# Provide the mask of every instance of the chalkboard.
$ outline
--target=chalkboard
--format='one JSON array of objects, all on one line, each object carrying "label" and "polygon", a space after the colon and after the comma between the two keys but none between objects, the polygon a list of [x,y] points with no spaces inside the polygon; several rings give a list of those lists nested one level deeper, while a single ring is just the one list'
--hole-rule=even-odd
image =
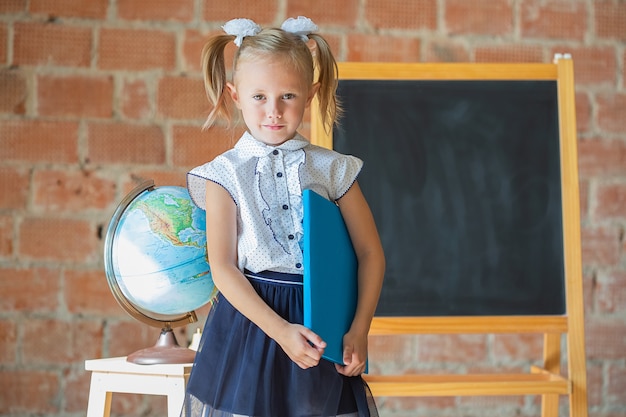
[{"label": "chalkboard", "polygon": [[333,135],[333,148],[339,152],[356,155],[366,161],[358,181],[372,209],[381,237],[387,261],[385,280],[376,316],[479,316],[502,315],[559,315],[565,313],[565,297],[557,81],[550,80],[339,80],[338,95],[346,111]]},{"label": "chalkboard", "polygon": [[[339,94],[347,112],[339,128],[326,130],[316,101],[311,108],[311,143],[361,157],[366,162],[358,180],[373,210],[386,253],[387,270],[381,299],[370,329],[370,336],[474,334],[543,334],[543,365],[530,367],[530,372],[515,372],[406,374],[376,374],[376,362],[371,362],[374,373],[364,376],[374,396],[541,395],[541,417],[558,416],[561,395],[568,395],[571,417],[587,417],[587,395],[576,120],[573,62],[570,54],[556,54],[553,63],[338,63]],[[561,356],[562,335],[567,339],[567,352]]]}]

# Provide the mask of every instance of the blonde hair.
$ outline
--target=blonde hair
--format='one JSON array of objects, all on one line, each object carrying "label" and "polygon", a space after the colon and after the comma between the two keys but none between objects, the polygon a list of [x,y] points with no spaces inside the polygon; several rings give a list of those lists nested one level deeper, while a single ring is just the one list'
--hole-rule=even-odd
[{"label": "blonde hair", "polygon": [[[322,122],[327,132],[336,124],[342,112],[341,107],[336,95],[338,79],[338,70],[336,62],[329,45],[323,37],[315,33],[309,34],[308,38],[315,41],[316,47],[313,53],[299,35],[290,33],[278,28],[266,28],[256,35],[244,37],[241,45],[236,52],[233,63],[233,73],[236,73],[239,61],[244,60],[270,56],[277,56],[287,59],[302,75],[309,86],[319,81],[320,87],[317,93],[319,106]],[[218,119],[226,120],[230,125],[232,121],[226,85],[227,81],[224,53],[226,47],[236,36],[223,34],[212,37],[203,48],[202,57],[202,68],[207,98],[213,107],[206,120],[204,128],[212,127]],[[317,68],[317,81],[315,79]]]}]

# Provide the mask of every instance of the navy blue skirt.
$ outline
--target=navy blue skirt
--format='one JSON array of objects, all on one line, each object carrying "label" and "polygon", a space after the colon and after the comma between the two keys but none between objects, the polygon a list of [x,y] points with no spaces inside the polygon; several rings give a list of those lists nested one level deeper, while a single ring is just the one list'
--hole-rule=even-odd
[{"label": "navy blue skirt", "polygon": [[[378,415],[371,393],[361,377],[345,377],[337,372],[333,363],[322,359],[318,366],[304,370],[299,367],[287,356],[279,345],[259,328],[235,309],[220,293],[208,315],[196,357],[187,386],[186,396],[181,417],[231,417],[237,415],[260,417],[325,417],[355,413],[360,417],[374,417]],[[267,273],[248,275],[252,285],[263,300],[285,319],[292,323],[303,324],[303,296],[302,275]]]}]

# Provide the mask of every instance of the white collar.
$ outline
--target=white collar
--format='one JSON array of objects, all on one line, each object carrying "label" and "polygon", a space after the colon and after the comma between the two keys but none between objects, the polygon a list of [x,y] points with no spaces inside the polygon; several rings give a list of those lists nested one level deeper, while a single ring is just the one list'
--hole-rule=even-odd
[{"label": "white collar", "polygon": [[275,146],[268,145],[254,138],[247,130],[242,136],[235,146],[235,148],[246,154],[257,157],[261,157],[266,156],[276,149],[279,149],[285,151],[295,151],[303,148],[310,144],[304,137],[297,133],[293,138],[279,145]]}]

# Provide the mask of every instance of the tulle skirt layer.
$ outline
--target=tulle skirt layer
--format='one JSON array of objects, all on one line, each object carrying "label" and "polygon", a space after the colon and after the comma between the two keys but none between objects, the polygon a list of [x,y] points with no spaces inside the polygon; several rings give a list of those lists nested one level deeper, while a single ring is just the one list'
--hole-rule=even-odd
[{"label": "tulle skirt layer", "polygon": [[[378,415],[369,389],[361,377],[345,377],[337,373],[334,364],[322,359],[318,366],[304,370],[293,363],[276,342],[240,313],[220,294],[209,313],[189,380],[182,415],[186,417],[235,417],[239,415],[259,417],[325,417],[348,414],[363,417],[374,417]],[[292,323],[303,324],[303,289],[301,283],[301,276],[281,274],[291,282],[280,283],[254,279],[250,280],[257,293],[281,316]]]}]

